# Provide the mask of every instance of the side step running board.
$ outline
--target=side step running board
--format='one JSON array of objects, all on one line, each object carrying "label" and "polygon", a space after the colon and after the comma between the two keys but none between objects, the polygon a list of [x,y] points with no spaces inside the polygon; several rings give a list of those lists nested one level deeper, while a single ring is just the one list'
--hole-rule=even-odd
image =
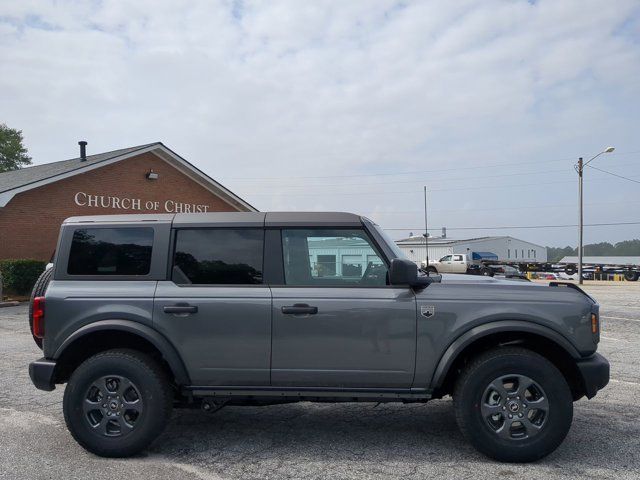
[{"label": "side step running board", "polygon": [[431,398],[431,394],[424,388],[398,389],[352,388],[353,389],[339,388],[315,387],[282,387],[260,386],[186,386],[184,392],[199,397],[294,397],[303,398],[334,397],[367,399],[399,399],[427,400]]}]

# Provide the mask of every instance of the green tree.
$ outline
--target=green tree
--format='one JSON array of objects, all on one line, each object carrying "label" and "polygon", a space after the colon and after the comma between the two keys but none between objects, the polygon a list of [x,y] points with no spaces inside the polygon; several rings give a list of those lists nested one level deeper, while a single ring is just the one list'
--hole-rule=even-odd
[{"label": "green tree", "polygon": [[575,249],[569,246],[563,247],[565,248],[559,247],[547,247],[547,257],[549,262],[557,262],[565,256],[575,255]]},{"label": "green tree", "polygon": [[27,155],[27,150],[23,144],[23,140],[22,131],[10,128],[5,123],[0,123],[0,173],[18,169],[31,164],[31,157]]},{"label": "green tree", "polygon": [[[584,256],[640,256],[640,239],[633,239],[619,242],[614,245],[608,242],[603,242],[595,244],[588,244],[584,246]],[[568,246],[563,248],[553,247],[547,247],[547,256],[549,262],[557,262],[565,256],[577,256],[577,248]]]}]

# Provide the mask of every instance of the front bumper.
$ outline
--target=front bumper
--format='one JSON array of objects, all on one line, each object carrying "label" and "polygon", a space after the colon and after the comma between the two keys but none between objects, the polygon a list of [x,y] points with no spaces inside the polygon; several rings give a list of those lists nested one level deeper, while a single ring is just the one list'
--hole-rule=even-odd
[{"label": "front bumper", "polygon": [[29,375],[35,387],[41,390],[50,391],[55,389],[54,377],[56,362],[45,358],[42,358],[29,364]]},{"label": "front bumper", "polygon": [[589,358],[576,362],[577,366],[582,376],[585,392],[585,394],[589,399],[595,396],[597,392],[603,388],[608,384],[610,377],[610,366],[608,360],[600,354],[596,353]]}]

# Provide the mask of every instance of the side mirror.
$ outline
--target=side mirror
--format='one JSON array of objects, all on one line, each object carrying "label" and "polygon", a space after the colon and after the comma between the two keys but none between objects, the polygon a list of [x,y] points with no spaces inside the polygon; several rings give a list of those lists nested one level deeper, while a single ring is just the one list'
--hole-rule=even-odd
[{"label": "side mirror", "polygon": [[389,281],[391,285],[404,285],[412,287],[418,287],[425,288],[432,280],[427,276],[418,276],[417,265],[412,261],[405,259],[392,259],[389,271]]}]

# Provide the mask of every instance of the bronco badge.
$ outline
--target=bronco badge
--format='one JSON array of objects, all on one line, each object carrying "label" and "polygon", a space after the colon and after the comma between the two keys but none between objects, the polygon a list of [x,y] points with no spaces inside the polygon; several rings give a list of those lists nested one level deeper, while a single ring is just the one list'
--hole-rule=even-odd
[{"label": "bronco badge", "polygon": [[431,305],[425,305],[421,306],[421,315],[428,318],[433,316],[435,313],[435,307]]}]

